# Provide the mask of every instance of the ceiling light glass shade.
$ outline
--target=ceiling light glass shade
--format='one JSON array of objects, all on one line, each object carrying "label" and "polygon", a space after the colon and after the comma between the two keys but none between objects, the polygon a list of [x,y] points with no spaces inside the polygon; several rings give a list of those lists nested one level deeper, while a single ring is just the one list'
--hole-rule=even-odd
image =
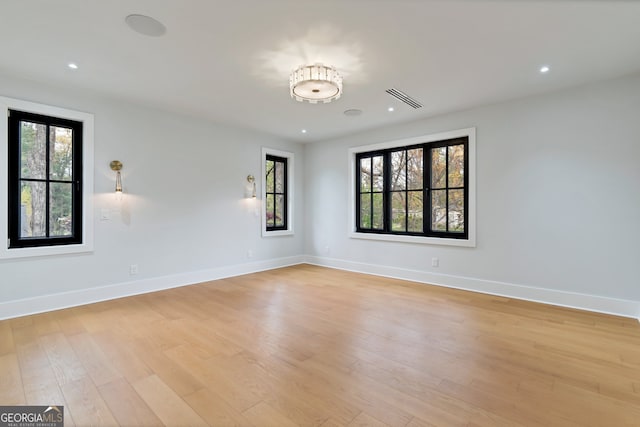
[{"label": "ceiling light glass shade", "polygon": [[291,97],[300,102],[306,101],[314,104],[320,102],[327,103],[339,99],[342,94],[342,78],[335,68],[321,64],[302,66],[292,72],[290,76],[290,91]]}]

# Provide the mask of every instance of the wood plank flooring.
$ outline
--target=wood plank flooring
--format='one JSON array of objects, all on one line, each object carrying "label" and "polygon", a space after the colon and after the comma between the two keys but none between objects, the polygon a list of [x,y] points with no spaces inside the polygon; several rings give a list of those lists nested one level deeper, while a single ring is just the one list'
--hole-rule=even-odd
[{"label": "wood plank flooring", "polygon": [[640,324],[634,320],[305,265],[286,268],[0,322],[0,404],[64,405],[66,425],[298,426],[640,426]]}]

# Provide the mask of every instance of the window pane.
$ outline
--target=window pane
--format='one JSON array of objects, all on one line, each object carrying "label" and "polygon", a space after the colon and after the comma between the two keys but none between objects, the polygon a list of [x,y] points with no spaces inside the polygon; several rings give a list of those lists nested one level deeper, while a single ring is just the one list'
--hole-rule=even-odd
[{"label": "window pane", "polygon": [[402,190],[406,189],[406,151],[401,151],[391,152],[391,190]]},{"label": "window pane", "polygon": [[72,236],[72,215],[73,183],[50,183],[50,217],[49,221],[50,232],[50,236]]},{"label": "window pane", "polygon": [[373,157],[373,191],[383,191],[383,187],[384,185],[383,181],[384,177],[384,161],[382,156]]},{"label": "window pane", "polygon": [[463,233],[465,225],[464,222],[464,190],[450,190],[448,195],[449,221],[449,232],[459,232]]},{"label": "window pane", "polygon": [[464,145],[448,146],[448,183],[449,187],[464,187]]},{"label": "window pane", "polygon": [[284,200],[284,196],[282,195],[276,195],[275,218],[275,226],[284,226],[285,211]]},{"label": "window pane", "polygon": [[275,181],[274,162],[271,160],[267,160],[266,163],[266,192],[271,193],[273,193],[275,188]]},{"label": "window pane", "polygon": [[393,192],[392,195],[392,223],[391,225],[392,231],[406,231],[406,206],[405,202],[406,198],[406,192]]},{"label": "window pane", "polygon": [[423,189],[423,149],[414,149],[407,151],[407,157],[408,189],[412,190]]},{"label": "window pane", "polygon": [[21,188],[21,224],[20,237],[46,237],[46,184],[42,182],[23,182]]},{"label": "window pane", "polygon": [[361,194],[360,199],[360,222],[359,226],[364,229],[370,229],[372,224],[371,205],[371,194],[366,192],[365,194]]},{"label": "window pane", "polygon": [[285,183],[285,162],[275,162],[275,193],[284,193]]},{"label": "window pane", "polygon": [[380,230],[384,228],[384,216],[383,197],[383,193],[373,193],[373,215],[372,228]]},{"label": "window pane", "polygon": [[266,218],[267,226],[272,228],[275,224],[274,205],[274,195],[272,194],[267,194],[266,197]]},{"label": "window pane", "polygon": [[371,158],[364,158],[360,160],[360,192],[369,192],[371,189]]},{"label": "window pane", "polygon": [[49,139],[50,143],[50,179],[70,181],[72,178],[72,129],[60,127],[51,126]]},{"label": "window pane", "polygon": [[21,178],[46,179],[46,125],[22,121],[20,124],[20,144],[21,166]]},{"label": "window pane", "polygon": [[432,158],[432,163],[431,165],[432,169],[431,174],[431,188],[445,188],[446,180],[446,157],[447,147],[440,147],[431,150]]},{"label": "window pane", "polygon": [[423,195],[422,191],[412,191],[408,193],[408,232],[423,232]]},{"label": "window pane", "polygon": [[431,192],[432,199],[431,201],[432,207],[431,230],[434,231],[446,231],[446,219],[447,211],[446,190],[435,190]]}]

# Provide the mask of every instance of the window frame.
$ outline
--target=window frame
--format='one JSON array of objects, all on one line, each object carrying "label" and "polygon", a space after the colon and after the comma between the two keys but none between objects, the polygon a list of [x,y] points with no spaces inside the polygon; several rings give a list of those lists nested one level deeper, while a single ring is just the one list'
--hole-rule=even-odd
[{"label": "window frame", "polygon": [[[265,205],[266,207],[266,201],[271,194],[274,198],[274,216],[277,210],[275,198],[276,199],[278,195],[283,197],[283,225],[275,225],[275,219],[274,221],[274,225],[269,225],[268,220],[266,226],[266,231],[280,231],[288,229],[288,214],[287,210],[288,204],[288,187],[287,183],[288,177],[288,159],[285,157],[276,156],[268,153],[265,158],[265,164],[269,161],[282,165],[283,169],[283,185],[284,187],[282,191],[278,193],[275,183],[275,176],[274,179],[274,188],[272,193],[265,185]],[[265,172],[265,184],[266,182],[266,176],[268,172],[265,165],[266,174]],[[267,212],[265,207],[265,221]],[[273,167],[277,169],[277,164]],[[274,175],[276,175],[276,170],[274,170]]]},{"label": "window frame", "polygon": [[[4,110],[7,119],[0,121],[0,176],[7,177],[7,182],[0,186],[0,241],[5,241],[0,246],[0,259],[5,259],[89,252],[93,251],[93,158],[94,118],[92,114],[36,103],[5,97],[0,97],[0,110]],[[9,238],[9,185],[16,182],[16,176],[10,179],[9,136],[9,110],[54,118],[54,120],[81,122],[82,126],[80,155],[81,169],[81,175],[78,180],[83,183],[79,194],[81,217],[79,225],[82,231],[79,239],[73,242],[67,241],[62,244],[50,244],[49,239],[44,239],[43,245],[23,245],[10,247]],[[50,238],[54,240],[64,240],[64,238]]]},{"label": "window frame", "polygon": [[[262,149],[262,159],[261,166],[262,172],[261,176],[262,214],[262,236],[267,237],[294,235],[294,218],[293,214],[294,198],[294,154],[290,152],[264,147]],[[286,160],[285,183],[286,187],[285,204],[285,227],[268,227],[266,219],[266,201],[267,197],[266,180],[266,162],[269,156]]]},{"label": "window frame", "polygon": [[[401,242],[455,246],[476,247],[476,205],[475,196],[476,192],[475,173],[476,148],[475,127],[457,130],[364,146],[354,147],[349,150],[350,192],[350,206],[348,232],[350,238]],[[465,232],[460,234],[448,232],[428,231],[424,233],[406,232],[393,232],[383,225],[383,230],[360,229],[358,222],[360,204],[359,178],[358,173],[360,166],[358,159],[375,155],[386,155],[391,156],[391,152],[399,150],[409,150],[415,148],[433,149],[439,146],[448,145],[447,141],[467,138],[467,155],[465,159],[465,178],[466,182],[465,203],[466,215]],[[423,195],[425,186],[431,178],[427,176],[428,168],[424,167],[423,172]],[[383,205],[386,218],[390,213],[389,200],[384,200]],[[386,183],[383,190],[383,198],[388,199],[391,192]],[[385,175],[389,173],[389,165],[384,164]],[[424,200],[424,206],[430,206],[431,201]],[[430,161],[431,155],[425,153],[425,158]],[[424,218],[425,226],[428,218]],[[386,222],[390,227],[390,219]]]},{"label": "window frame", "polygon": [[[9,175],[8,180],[9,188],[8,192],[10,209],[8,214],[9,234],[9,249],[77,244],[82,243],[82,122],[16,110],[10,110],[8,135],[9,153]],[[72,185],[72,236],[52,236],[20,238],[21,218],[21,212],[17,207],[21,202],[21,183],[25,181],[33,181],[40,182],[45,185],[46,227],[47,235],[50,231],[51,201],[50,185],[57,183],[67,183]],[[24,178],[21,173],[21,130],[19,125],[23,122],[30,122],[47,126],[46,137],[46,172],[44,178]],[[57,180],[52,178],[50,173],[51,163],[50,142],[49,144],[50,127],[62,127],[72,129],[73,133],[72,158],[72,175],[70,180]]]}]

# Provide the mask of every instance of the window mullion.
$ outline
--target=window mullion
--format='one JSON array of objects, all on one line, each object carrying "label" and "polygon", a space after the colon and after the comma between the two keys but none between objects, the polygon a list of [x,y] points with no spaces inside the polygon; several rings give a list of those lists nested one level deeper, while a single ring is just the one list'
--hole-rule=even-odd
[{"label": "window mullion", "polygon": [[51,237],[50,226],[50,208],[51,203],[50,196],[51,196],[50,189],[50,134],[51,130],[50,128],[50,124],[47,124],[45,134],[45,157],[46,155],[45,162],[45,234],[47,238]]},{"label": "window mullion", "polygon": [[405,166],[404,164],[405,172],[405,184],[404,188],[405,196],[405,232],[408,232],[408,214],[409,216],[408,207],[408,200],[409,196],[408,185],[408,150],[404,150],[404,156]]},{"label": "window mullion", "polygon": [[391,156],[390,151],[385,151],[383,154],[383,203],[384,215],[383,228],[385,232],[391,232],[391,219],[392,215],[391,208],[391,201],[392,197],[391,190],[391,171],[390,160]]},{"label": "window mullion", "polygon": [[446,231],[448,234],[450,230],[449,227],[449,179],[448,181],[449,173],[449,148],[448,144],[445,148],[445,178],[444,176],[445,184],[445,217]]},{"label": "window mullion", "polygon": [[426,235],[430,234],[431,230],[431,214],[432,210],[431,205],[431,167],[432,157],[431,150],[428,145],[425,144],[423,150],[423,160],[424,164],[423,171],[423,187],[424,185],[423,194],[424,199],[423,206],[423,230]]},{"label": "window mullion", "polygon": [[373,156],[369,157],[369,169],[371,176],[369,184],[369,230],[373,230]]},{"label": "window mullion", "polygon": [[278,229],[277,228],[277,216],[276,218],[277,210],[277,182],[276,184],[278,173],[279,165],[278,161],[274,160],[274,177],[273,198],[273,218],[274,228]]}]

